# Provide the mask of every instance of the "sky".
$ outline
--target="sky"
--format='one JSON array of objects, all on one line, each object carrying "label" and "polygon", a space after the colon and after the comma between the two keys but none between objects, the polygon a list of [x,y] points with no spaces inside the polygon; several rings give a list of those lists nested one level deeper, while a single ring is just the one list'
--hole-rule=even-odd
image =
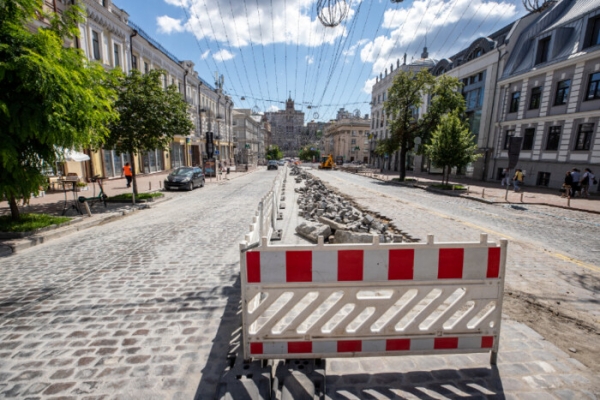
[{"label": "sky", "polygon": [[[233,99],[234,107],[252,109],[259,113],[284,109],[286,99],[291,96],[297,109],[305,112],[305,121],[328,121],[335,118],[338,109],[342,108],[363,116],[370,113],[371,89],[376,77],[407,54],[407,63],[420,58],[424,46],[428,46],[429,58],[437,59],[448,58],[467,47],[478,37],[487,36],[526,14],[521,0],[407,0],[397,3],[389,0],[113,0],[114,4],[128,13],[131,20],[181,60],[192,60],[200,76],[212,85],[215,81],[215,74],[224,76],[224,91]],[[319,9],[324,21],[338,25],[326,28],[318,16]]]}]

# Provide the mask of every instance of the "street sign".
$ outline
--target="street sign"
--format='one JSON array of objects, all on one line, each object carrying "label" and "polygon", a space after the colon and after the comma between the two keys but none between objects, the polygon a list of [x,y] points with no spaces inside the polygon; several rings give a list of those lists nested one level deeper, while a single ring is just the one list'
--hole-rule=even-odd
[{"label": "street sign", "polygon": [[219,150],[215,150],[214,153],[215,155],[219,155]]}]

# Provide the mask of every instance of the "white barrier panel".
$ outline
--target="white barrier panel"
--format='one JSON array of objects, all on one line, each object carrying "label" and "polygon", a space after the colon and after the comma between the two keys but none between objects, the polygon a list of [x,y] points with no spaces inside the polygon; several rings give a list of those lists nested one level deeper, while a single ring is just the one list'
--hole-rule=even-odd
[{"label": "white barrier panel", "polygon": [[492,363],[498,351],[507,242],[503,239],[500,246],[487,242],[487,235],[482,235],[479,243],[434,243],[431,235],[426,244],[397,244],[323,245],[322,240],[315,246],[268,246],[265,239],[257,249],[246,250],[243,242],[241,256],[244,350],[244,358],[300,358],[481,352],[492,351]]}]

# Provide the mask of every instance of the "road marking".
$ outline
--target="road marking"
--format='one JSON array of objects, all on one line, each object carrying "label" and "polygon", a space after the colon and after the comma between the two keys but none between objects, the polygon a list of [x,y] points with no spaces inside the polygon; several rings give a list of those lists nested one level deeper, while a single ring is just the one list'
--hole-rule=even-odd
[{"label": "road marking", "polygon": [[[429,209],[421,207],[420,204],[411,202],[381,193],[366,187],[364,187],[365,190],[370,191],[378,195],[396,200],[402,203],[418,206],[425,211],[429,213],[446,219],[450,219],[457,222],[475,229],[477,229],[489,234],[497,235],[499,238],[503,238],[514,241],[518,241],[517,239],[508,235],[500,233],[491,229],[485,228],[475,224],[459,219],[456,217],[451,216]],[[552,252],[546,252],[550,255],[563,261],[569,262],[586,269],[596,272],[600,272],[600,267],[582,261],[565,255],[560,253]],[[348,182],[338,177],[334,177],[337,179],[347,183]],[[500,217],[502,219],[506,219],[501,217]],[[357,186],[359,185],[353,184]]]}]

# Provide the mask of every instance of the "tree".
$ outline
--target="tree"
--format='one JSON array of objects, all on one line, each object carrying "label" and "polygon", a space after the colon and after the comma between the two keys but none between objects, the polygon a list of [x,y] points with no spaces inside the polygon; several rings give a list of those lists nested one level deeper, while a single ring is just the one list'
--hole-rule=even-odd
[{"label": "tree", "polygon": [[441,122],[432,134],[429,144],[425,144],[425,153],[436,167],[443,167],[443,183],[448,184],[450,171],[452,167],[462,168],[479,158],[481,154],[476,154],[477,150],[477,145],[475,142],[475,136],[471,133],[467,124],[461,120],[456,111],[442,117]]},{"label": "tree", "polygon": [[304,161],[311,161],[314,159],[318,161],[320,161],[320,154],[319,150],[316,149],[316,145],[308,145],[299,150],[301,151],[299,153],[299,158]]},{"label": "tree", "polygon": [[[437,126],[444,114],[456,110],[463,113],[465,106],[464,99],[460,92],[461,84],[458,79],[444,75],[437,78],[432,75],[426,70],[422,70],[416,73],[400,71],[396,76],[391,87],[388,92],[388,98],[384,106],[385,112],[390,128],[390,137],[379,141],[377,149],[378,154],[391,154],[399,150],[400,154],[400,181],[404,180],[406,176],[406,155],[409,149],[413,145],[415,137],[420,137],[425,144],[431,133]],[[424,96],[432,98],[426,112],[419,119],[418,112],[422,105]]]},{"label": "tree", "polygon": [[270,145],[267,150],[266,155],[266,159],[269,160],[278,160],[282,158],[283,158],[283,152],[281,151],[277,145]]},{"label": "tree", "polygon": [[[77,23],[83,21],[82,9],[77,5],[69,6],[61,17],[53,13],[43,15],[42,0],[1,0],[0,5],[0,137],[0,196],[7,196],[13,220],[20,220],[17,199],[28,200],[47,180],[42,171],[61,159],[61,148],[66,149],[100,146],[108,132],[107,125],[117,117],[112,107],[116,93],[105,85],[111,78],[100,64],[87,62],[81,50],[64,46],[64,40],[73,39],[77,32]],[[36,16],[43,16],[49,20],[49,27],[30,30]]]},{"label": "tree", "polygon": [[[187,113],[187,104],[174,85],[163,89],[161,81],[165,71],[159,70],[152,70],[145,74],[133,69],[129,75],[121,75],[117,82],[118,99],[115,103],[115,108],[119,114],[119,119],[110,124],[110,134],[106,142],[106,147],[114,149],[118,154],[129,154],[132,161],[136,155],[146,151],[158,149],[166,149],[175,135],[187,136],[194,127]],[[132,162],[133,191],[137,196],[136,172],[135,163]]]}]

